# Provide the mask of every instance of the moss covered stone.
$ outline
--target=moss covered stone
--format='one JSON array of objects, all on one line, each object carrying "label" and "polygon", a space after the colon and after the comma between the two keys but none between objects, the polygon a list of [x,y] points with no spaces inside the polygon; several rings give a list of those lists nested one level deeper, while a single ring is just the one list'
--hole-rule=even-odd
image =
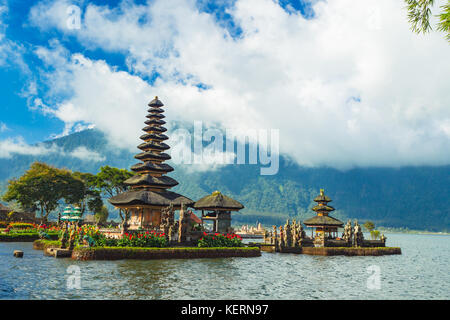
[{"label": "moss covered stone", "polygon": [[150,248],[106,247],[87,248],[83,247],[77,247],[73,250],[72,259],[81,260],[110,260],[133,259],[181,259],[204,258],[215,258],[238,257],[257,257],[261,255],[260,249],[256,247],[241,247],[237,248],[233,247],[208,248],[188,247],[184,248],[180,247],[172,248]]}]

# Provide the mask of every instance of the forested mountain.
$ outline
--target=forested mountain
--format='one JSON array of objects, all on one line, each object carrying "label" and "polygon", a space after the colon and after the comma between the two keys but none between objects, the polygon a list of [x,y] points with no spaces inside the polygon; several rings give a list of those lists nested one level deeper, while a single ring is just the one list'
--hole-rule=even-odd
[{"label": "forested mountain", "polygon": [[[440,231],[450,231],[450,166],[432,167],[378,168],[363,168],[341,171],[330,168],[307,168],[299,166],[281,156],[279,173],[272,176],[260,176],[260,165],[229,165],[210,171],[194,171],[186,165],[174,165],[175,171],[169,174],[181,183],[172,190],[196,200],[213,191],[219,190],[243,203],[246,207],[241,213],[233,214],[234,221],[249,223],[259,221],[268,225],[282,222],[288,217],[295,217],[302,220],[314,214],[311,210],[312,200],[318,193],[320,188],[324,188],[326,192],[333,200],[332,204],[337,210],[333,215],[341,219],[356,218],[362,221],[371,220],[380,226]],[[15,155],[10,158],[0,159],[0,181],[4,192],[7,179],[20,176],[33,161],[40,160],[60,168],[64,167],[74,170],[96,173],[101,166],[106,165],[128,169],[136,161],[133,157],[135,153],[113,149],[108,146],[102,133],[96,130],[87,130],[40,144],[49,147],[57,147],[59,151],[40,156],[24,155]],[[101,158],[84,160],[70,154],[81,147],[97,152]]]}]

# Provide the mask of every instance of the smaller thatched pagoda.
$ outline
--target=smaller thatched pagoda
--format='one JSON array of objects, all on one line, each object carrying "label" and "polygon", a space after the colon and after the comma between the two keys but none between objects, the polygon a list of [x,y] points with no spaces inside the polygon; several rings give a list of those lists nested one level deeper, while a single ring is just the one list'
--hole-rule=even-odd
[{"label": "smaller thatched pagoda", "polygon": [[303,223],[308,227],[315,228],[315,237],[319,242],[324,241],[325,238],[332,239],[336,238],[338,235],[338,228],[343,226],[343,222],[333,217],[329,216],[329,213],[335,210],[332,206],[327,204],[332,201],[329,197],[324,194],[324,189],[321,189],[319,195],[313,200],[318,203],[318,204],[311,209],[316,212],[317,216],[306,220]]},{"label": "smaller thatched pagoda", "polygon": [[[213,232],[227,233],[231,231],[231,211],[239,211],[245,207],[239,202],[229,197],[224,195],[220,191],[215,191],[210,195],[206,196],[197,201],[194,205],[195,210],[202,210],[202,215],[201,219],[203,224],[206,221],[213,221]],[[210,211],[206,214],[205,216],[205,211]]]}]

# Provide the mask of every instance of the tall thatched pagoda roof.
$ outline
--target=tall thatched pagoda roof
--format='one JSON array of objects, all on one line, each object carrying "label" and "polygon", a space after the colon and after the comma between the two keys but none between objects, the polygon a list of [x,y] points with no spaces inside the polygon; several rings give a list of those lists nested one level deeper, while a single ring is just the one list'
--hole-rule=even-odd
[{"label": "tall thatched pagoda roof", "polygon": [[182,204],[191,205],[195,202],[188,198],[173,192],[166,190],[178,185],[178,181],[165,175],[174,170],[170,165],[163,163],[163,162],[172,158],[162,151],[170,149],[169,145],[161,142],[169,138],[161,132],[168,131],[163,126],[166,122],[160,119],[164,118],[162,106],[164,105],[156,96],[149,104],[148,114],[146,117],[150,119],[144,122],[148,125],[143,128],[144,134],[139,138],[145,141],[137,146],[142,152],[135,155],[135,158],[142,162],[131,166],[131,170],[138,174],[124,181],[125,184],[131,187],[131,190],[110,198],[109,202],[115,206],[123,207],[132,206],[154,206],[158,207],[167,206],[172,203],[175,207]]},{"label": "tall thatched pagoda roof", "polygon": [[216,191],[209,195],[204,197],[199,200],[194,204],[194,208],[200,210],[216,210],[233,211],[237,211],[245,207],[239,202],[229,197],[224,195],[220,191]]}]

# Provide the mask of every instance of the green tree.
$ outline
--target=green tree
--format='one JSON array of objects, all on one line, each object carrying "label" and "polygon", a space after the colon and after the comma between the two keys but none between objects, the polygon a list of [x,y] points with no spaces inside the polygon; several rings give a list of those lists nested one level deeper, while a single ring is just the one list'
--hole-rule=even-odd
[{"label": "green tree", "polygon": [[[418,33],[427,33],[433,29],[430,23],[430,16],[432,12],[431,8],[433,7],[435,0],[405,0],[407,5],[408,15],[408,19],[411,24],[411,28],[413,32]],[[446,33],[446,39],[450,42],[450,0],[448,3],[440,7],[441,11],[439,15],[439,22],[437,25],[437,30]]]},{"label": "green tree", "polygon": [[74,202],[67,202],[73,204],[77,204],[80,208],[83,215],[87,208],[89,211],[96,212],[100,211],[103,205],[103,201],[101,197],[101,192],[97,188],[97,180],[95,175],[89,173],[75,172],[71,175],[74,181],[80,181],[82,184],[78,186],[80,188],[76,189],[76,193],[73,193],[73,197]]},{"label": "green tree", "polygon": [[48,221],[48,215],[57,208],[59,200],[63,198],[70,202],[78,196],[73,193],[78,192],[81,184],[73,179],[70,171],[55,168],[44,163],[34,162],[30,167],[19,179],[13,179],[8,182],[8,187],[3,199],[5,201],[17,201],[22,207],[27,208],[36,207],[40,212],[40,216],[43,222]]},{"label": "green tree", "polygon": [[[102,193],[109,197],[112,197],[120,193],[127,191],[130,188],[123,182],[135,174],[125,169],[120,169],[108,166],[102,166],[99,172],[96,176],[96,187],[102,191]],[[127,224],[130,214],[129,210],[125,209],[119,209],[119,214],[122,221],[122,231],[125,232]]]},{"label": "green tree", "polygon": [[371,231],[375,229],[375,224],[371,221],[366,221],[363,226],[369,231],[371,232]]},{"label": "green tree", "polygon": [[95,219],[97,223],[106,223],[106,222],[108,218],[109,214],[108,210],[106,206],[102,206],[99,211],[98,210],[95,214]]},{"label": "green tree", "polygon": [[380,236],[380,231],[376,230],[371,230],[370,232],[372,240],[373,239],[378,239]]}]

